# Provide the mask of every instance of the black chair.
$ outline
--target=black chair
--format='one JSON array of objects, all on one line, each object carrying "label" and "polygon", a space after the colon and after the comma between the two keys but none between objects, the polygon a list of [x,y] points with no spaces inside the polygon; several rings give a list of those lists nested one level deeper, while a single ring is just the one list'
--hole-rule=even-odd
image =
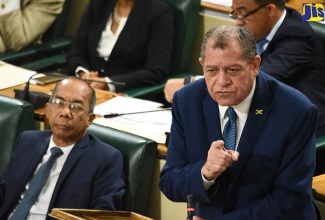
[{"label": "black chair", "polygon": [[316,34],[317,36],[320,40],[322,44],[324,51],[325,53],[325,25],[317,22],[309,22],[310,25]]},{"label": "black chair", "polygon": [[321,136],[321,137],[316,138],[316,166],[314,176],[320,175],[325,173],[325,136]]},{"label": "black chair", "polygon": [[120,150],[123,155],[124,161],[124,168],[126,179],[126,193],[123,199],[123,211],[129,211],[144,215],[147,215],[147,209],[151,187],[154,171],[154,167],[156,163],[157,149],[157,143],[151,140],[145,138],[121,131],[95,124],[92,124],[88,129],[88,133],[94,135],[104,142],[109,144]]},{"label": "black chair", "polygon": [[1,173],[9,161],[12,153],[17,136],[22,132],[26,130],[29,130],[33,128],[34,112],[34,106],[27,102],[20,100],[0,95],[0,156],[0,173]]}]

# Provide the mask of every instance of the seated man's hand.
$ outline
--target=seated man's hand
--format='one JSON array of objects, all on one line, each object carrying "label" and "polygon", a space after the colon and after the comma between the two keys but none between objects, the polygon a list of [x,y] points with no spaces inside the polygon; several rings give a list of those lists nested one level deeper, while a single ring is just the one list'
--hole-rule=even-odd
[{"label": "seated man's hand", "polygon": [[93,82],[89,81],[90,86],[95,89],[108,90],[108,85],[107,85],[105,77],[98,77],[98,72],[96,71],[92,71],[88,74],[84,74],[80,77],[83,79],[88,80],[93,80],[97,82]]},{"label": "seated man's hand", "polygon": [[165,98],[167,102],[172,103],[174,93],[178,90],[184,87],[184,79],[182,78],[177,78],[173,79],[169,79],[166,84],[164,90]]}]

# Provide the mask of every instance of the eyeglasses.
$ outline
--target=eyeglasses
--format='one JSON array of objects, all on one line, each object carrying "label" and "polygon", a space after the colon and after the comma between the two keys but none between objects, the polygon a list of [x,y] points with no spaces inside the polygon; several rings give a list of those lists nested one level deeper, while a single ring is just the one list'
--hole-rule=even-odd
[{"label": "eyeglasses", "polygon": [[238,15],[240,16],[233,15],[235,11],[233,10],[229,15],[232,19],[237,20],[237,19],[242,20],[244,20],[249,16],[255,13],[262,8],[269,4],[269,3],[262,5],[250,12],[245,15]]},{"label": "eyeglasses", "polygon": [[87,111],[87,110],[82,104],[78,103],[74,103],[66,102],[60,99],[57,98],[52,100],[51,99],[50,104],[54,107],[58,109],[64,109],[66,105],[68,105],[71,112],[75,114],[80,114]]}]

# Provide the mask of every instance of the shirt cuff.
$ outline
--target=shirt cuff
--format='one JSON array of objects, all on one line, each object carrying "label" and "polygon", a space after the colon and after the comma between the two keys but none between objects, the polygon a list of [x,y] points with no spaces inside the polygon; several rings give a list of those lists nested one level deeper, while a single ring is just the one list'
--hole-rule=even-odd
[{"label": "shirt cuff", "polygon": [[201,171],[201,174],[203,182],[204,187],[206,191],[215,183],[216,178],[210,181],[210,180],[205,179],[205,178],[202,173]]},{"label": "shirt cuff", "polygon": [[20,9],[20,0],[9,0],[7,1],[5,2],[7,3],[1,3],[0,12],[0,16],[4,15],[13,11],[16,10]]},{"label": "shirt cuff", "polygon": [[[116,92],[116,90],[115,86],[111,84],[107,84],[109,89],[109,91],[114,92]],[[107,83],[112,82],[114,82],[110,79],[108,78],[110,77],[105,77],[105,79]]]},{"label": "shirt cuff", "polygon": [[90,73],[89,70],[86,69],[86,68],[79,66],[78,66],[75,71],[75,75],[78,77],[80,77],[78,73],[79,71],[83,71],[84,73],[89,74]]}]

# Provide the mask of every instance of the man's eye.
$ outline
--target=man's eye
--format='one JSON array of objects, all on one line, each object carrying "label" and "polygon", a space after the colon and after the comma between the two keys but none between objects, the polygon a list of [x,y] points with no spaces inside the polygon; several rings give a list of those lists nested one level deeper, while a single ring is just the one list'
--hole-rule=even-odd
[{"label": "man's eye", "polygon": [[228,71],[227,72],[232,74],[233,73],[237,73],[238,71],[239,70],[234,68],[230,68],[226,70]]},{"label": "man's eye", "polygon": [[72,109],[82,109],[83,107],[77,104],[75,104],[71,103],[70,106]]}]

